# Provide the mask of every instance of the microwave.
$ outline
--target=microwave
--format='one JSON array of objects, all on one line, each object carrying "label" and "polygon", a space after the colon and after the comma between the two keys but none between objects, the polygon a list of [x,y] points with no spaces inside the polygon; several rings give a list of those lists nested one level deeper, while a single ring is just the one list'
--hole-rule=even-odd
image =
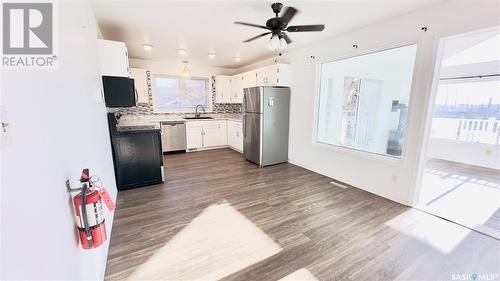
[{"label": "microwave", "polygon": [[102,76],[103,85],[105,102],[106,106],[111,108],[116,107],[129,107],[136,106],[136,93],[135,89],[134,80],[130,78],[126,77]]}]

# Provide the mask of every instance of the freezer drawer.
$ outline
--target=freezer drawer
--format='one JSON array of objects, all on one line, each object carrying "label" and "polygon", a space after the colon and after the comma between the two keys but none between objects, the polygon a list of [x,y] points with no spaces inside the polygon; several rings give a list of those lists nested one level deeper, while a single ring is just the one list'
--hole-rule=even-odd
[{"label": "freezer drawer", "polygon": [[164,122],[161,124],[162,134],[162,144],[163,152],[167,152],[176,151],[186,150],[186,127],[184,122]]}]

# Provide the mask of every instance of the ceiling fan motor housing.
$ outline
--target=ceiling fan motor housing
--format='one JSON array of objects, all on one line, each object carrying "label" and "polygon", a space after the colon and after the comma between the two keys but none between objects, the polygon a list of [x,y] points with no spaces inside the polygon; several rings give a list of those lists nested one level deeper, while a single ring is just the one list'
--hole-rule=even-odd
[{"label": "ceiling fan motor housing", "polygon": [[282,18],[276,17],[268,20],[267,20],[266,25],[273,33],[277,33],[281,32],[286,26],[281,19]]},{"label": "ceiling fan motor housing", "polygon": [[271,4],[271,7],[273,11],[276,15],[277,17],[283,7],[283,4],[278,2]]}]

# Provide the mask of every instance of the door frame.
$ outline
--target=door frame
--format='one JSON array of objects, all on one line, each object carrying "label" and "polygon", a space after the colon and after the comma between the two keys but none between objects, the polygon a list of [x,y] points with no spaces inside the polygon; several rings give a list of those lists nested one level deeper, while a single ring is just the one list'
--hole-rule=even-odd
[{"label": "door frame", "polygon": [[423,131],[423,135],[420,147],[420,151],[418,159],[417,168],[414,186],[410,203],[412,207],[416,207],[419,205],[420,197],[422,190],[423,172],[425,168],[426,160],[428,152],[428,148],[432,123],[432,118],[434,110],[436,97],[437,97],[437,90],[439,83],[440,72],[444,49],[444,43],[448,40],[486,31],[500,28],[500,25],[494,25],[494,26],[478,28],[474,30],[471,30],[450,35],[441,34],[437,39],[437,51],[436,55],[431,89],[428,102]]}]

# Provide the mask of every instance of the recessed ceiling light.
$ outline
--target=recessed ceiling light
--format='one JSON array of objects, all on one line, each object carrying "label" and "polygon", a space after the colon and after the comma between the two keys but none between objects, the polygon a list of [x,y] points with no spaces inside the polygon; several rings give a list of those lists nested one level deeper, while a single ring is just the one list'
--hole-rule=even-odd
[{"label": "recessed ceiling light", "polygon": [[239,57],[234,57],[234,61],[236,62],[240,62],[241,60],[241,58]]},{"label": "recessed ceiling light", "polygon": [[215,52],[209,52],[208,55],[208,57],[212,59],[215,58],[216,55]]},{"label": "recessed ceiling light", "polygon": [[144,50],[149,51],[151,51],[153,49],[153,45],[149,44],[143,44],[142,46]]},{"label": "recessed ceiling light", "polygon": [[183,48],[179,49],[176,50],[179,55],[186,55],[187,54],[187,50],[185,49],[181,49]]}]

